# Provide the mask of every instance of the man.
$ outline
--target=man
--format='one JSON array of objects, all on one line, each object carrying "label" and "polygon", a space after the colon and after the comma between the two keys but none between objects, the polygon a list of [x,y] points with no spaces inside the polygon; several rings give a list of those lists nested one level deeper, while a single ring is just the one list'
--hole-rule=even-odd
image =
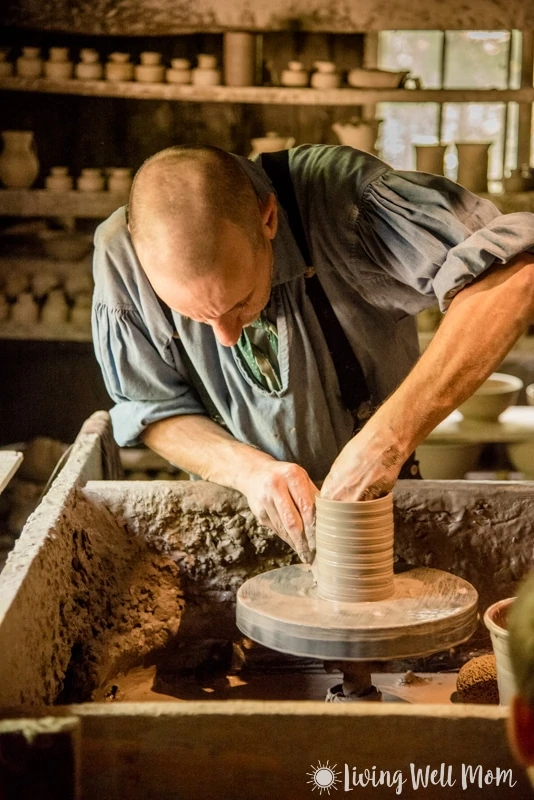
[{"label": "man", "polygon": [[508,733],[513,752],[519,763],[526,767],[531,782],[534,787],[534,574],[531,574],[522,584],[512,607],[508,624],[510,656],[518,693],[512,700],[508,722]]},{"label": "man", "polygon": [[[272,528],[306,560],[313,548],[313,507],[318,482],[324,481],[320,494],[331,499],[350,500],[376,496],[392,488],[403,465],[418,444],[492,372],[530,322],[534,299],[534,254],[534,214],[500,215],[494,206],[444,178],[410,172],[398,172],[368,154],[343,146],[303,145],[289,152],[290,177],[313,265],[305,263],[275,192],[261,165],[213,148],[177,147],[160,152],[140,168],[131,191],[128,231],[124,209],[120,209],[96,231],[95,248],[94,342],[107,387],[116,404],[112,412],[115,436],[122,446],[142,441],[169,460],[196,475],[243,492],[260,522]],[[341,397],[339,375],[325,341],[325,334],[305,287],[312,265],[362,369],[374,414],[354,437],[354,418]],[[415,313],[438,302],[447,313],[431,344],[419,361]]]}]

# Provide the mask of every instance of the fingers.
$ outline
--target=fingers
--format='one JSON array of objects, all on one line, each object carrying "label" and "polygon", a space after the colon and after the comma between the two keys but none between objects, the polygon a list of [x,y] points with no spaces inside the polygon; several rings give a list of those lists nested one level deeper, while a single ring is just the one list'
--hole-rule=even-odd
[{"label": "fingers", "polygon": [[267,475],[263,475],[261,495],[258,499],[256,515],[261,524],[265,525],[274,531],[299,554],[302,561],[310,563],[313,559],[313,552],[315,548],[314,513],[314,498],[318,490],[303,469],[294,464],[286,463],[277,463],[276,468],[271,469]]}]

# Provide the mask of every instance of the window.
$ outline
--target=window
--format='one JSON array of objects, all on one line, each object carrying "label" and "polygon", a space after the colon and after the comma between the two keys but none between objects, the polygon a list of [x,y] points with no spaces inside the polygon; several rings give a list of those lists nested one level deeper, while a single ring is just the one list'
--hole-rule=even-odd
[{"label": "window", "polygon": [[[484,141],[492,142],[489,155],[489,185],[492,190],[500,190],[502,178],[517,166],[518,104],[511,102],[378,103],[376,116],[383,120],[379,144],[382,158],[398,169],[415,169],[415,144],[449,144],[445,159],[445,174],[454,179],[458,162],[454,142]],[[385,31],[379,34],[378,66],[383,69],[408,70],[419,79],[424,89],[512,89],[520,87],[521,57],[521,34],[517,31]]]}]

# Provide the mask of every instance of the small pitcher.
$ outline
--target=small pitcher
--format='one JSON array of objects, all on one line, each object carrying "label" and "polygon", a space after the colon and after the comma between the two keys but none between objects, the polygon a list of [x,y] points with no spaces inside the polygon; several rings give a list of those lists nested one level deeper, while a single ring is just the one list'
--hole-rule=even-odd
[{"label": "small pitcher", "polygon": [[0,179],[6,188],[21,189],[29,188],[35,181],[39,172],[39,164],[34,146],[33,131],[21,131],[9,130],[1,132],[4,145],[0,158]]}]

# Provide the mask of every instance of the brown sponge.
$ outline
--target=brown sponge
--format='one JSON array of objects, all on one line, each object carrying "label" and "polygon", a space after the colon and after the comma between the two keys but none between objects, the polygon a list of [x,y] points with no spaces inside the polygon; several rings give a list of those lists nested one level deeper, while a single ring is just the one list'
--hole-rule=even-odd
[{"label": "brown sponge", "polygon": [[494,653],[473,658],[463,665],[459,671],[457,682],[457,694],[460,701],[465,703],[482,704],[499,704],[499,697],[496,668],[496,661]]}]

